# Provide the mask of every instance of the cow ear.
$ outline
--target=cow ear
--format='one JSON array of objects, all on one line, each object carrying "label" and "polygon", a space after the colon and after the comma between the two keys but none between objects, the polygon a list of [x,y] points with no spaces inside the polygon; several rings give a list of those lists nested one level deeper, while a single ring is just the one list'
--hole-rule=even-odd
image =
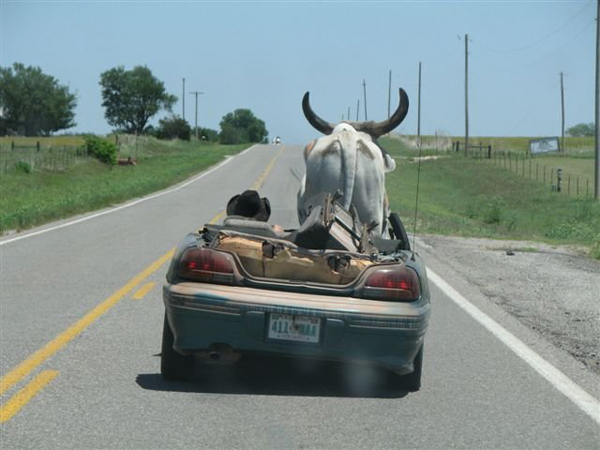
[{"label": "cow ear", "polygon": [[310,153],[314,147],[316,143],[316,140],[312,140],[312,141],[308,143],[305,147],[304,152],[304,159],[307,160]]},{"label": "cow ear", "polygon": [[384,153],[384,158],[385,172],[391,172],[395,170],[396,166],[395,160],[389,156],[390,155],[386,153],[385,155]]}]

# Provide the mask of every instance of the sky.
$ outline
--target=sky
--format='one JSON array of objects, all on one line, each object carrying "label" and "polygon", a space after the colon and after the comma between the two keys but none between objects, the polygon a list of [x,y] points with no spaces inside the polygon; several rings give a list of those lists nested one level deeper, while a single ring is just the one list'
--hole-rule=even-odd
[{"label": "sky", "polygon": [[[565,127],[594,120],[597,0],[549,1],[122,1],[0,1],[0,65],[5,67],[17,62],[38,67],[77,94],[76,127],[65,131],[103,134],[112,131],[104,116],[99,80],[101,73],[114,67],[145,65],[179,99],[172,112],[182,116],[182,78],[186,78],[185,118],[194,126],[195,101],[191,91],[203,91],[198,102],[198,125],[218,130],[221,117],[238,108],[248,108],[266,123],[270,137],[280,136],[286,144],[303,144],[320,135],[306,122],[301,109],[302,96],[309,90],[312,107],[319,116],[331,122],[339,122],[349,114],[354,121],[360,100],[360,120],[364,120],[363,79],[366,85],[368,119],[378,121],[388,118],[388,76],[392,72],[391,109],[398,107],[398,88],[405,88],[411,101],[408,116],[395,131],[406,135],[417,133],[418,89],[418,68],[421,61],[421,134],[463,135],[465,131],[465,34],[469,40],[469,136],[556,136],[561,134],[560,72],[564,72]],[[150,121],[155,124],[169,113],[162,112]]]}]

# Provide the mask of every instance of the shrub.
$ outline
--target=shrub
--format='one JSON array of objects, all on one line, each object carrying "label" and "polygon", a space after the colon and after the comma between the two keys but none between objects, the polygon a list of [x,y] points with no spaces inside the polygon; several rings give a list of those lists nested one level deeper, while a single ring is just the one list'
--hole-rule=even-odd
[{"label": "shrub", "polygon": [[160,139],[173,139],[177,138],[183,140],[189,141],[191,134],[191,128],[187,121],[177,116],[172,116],[174,117],[161,119],[155,135]]},{"label": "shrub", "polygon": [[500,205],[496,202],[491,202],[486,204],[483,210],[483,216],[482,218],[484,223],[489,224],[496,224],[500,223],[501,219],[501,209]]},{"label": "shrub", "polygon": [[31,173],[32,169],[30,164],[26,162],[22,161],[20,161],[15,164],[15,168],[17,172],[22,172],[27,174]]},{"label": "shrub", "polygon": [[88,154],[102,162],[111,165],[115,165],[117,161],[117,149],[116,145],[112,143],[93,135],[89,135],[84,138]]}]

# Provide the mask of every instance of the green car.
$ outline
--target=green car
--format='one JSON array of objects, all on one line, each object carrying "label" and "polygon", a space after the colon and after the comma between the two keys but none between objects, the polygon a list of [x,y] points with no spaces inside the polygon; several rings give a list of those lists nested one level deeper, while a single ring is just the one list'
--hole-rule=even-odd
[{"label": "green car", "polygon": [[330,224],[325,244],[310,249],[306,242],[319,242],[319,235],[303,233],[302,228],[286,234],[276,233],[267,223],[231,219],[220,226],[208,225],[201,232],[188,234],[178,247],[169,268],[163,294],[165,309],[161,362],[161,375],[168,380],[186,380],[193,376],[196,353],[215,360],[234,354],[259,354],[372,364],[387,370],[389,387],[411,391],[420,390],[423,359],[423,343],[430,315],[430,297],[425,265],[418,255],[412,252],[400,221],[396,220],[392,239],[370,238],[351,252],[344,241],[343,227],[339,227],[336,240],[336,228]]}]

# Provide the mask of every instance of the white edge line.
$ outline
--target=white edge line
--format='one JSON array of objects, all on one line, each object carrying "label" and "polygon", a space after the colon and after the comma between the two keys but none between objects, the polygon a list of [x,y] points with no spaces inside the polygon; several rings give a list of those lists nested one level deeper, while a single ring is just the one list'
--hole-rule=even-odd
[{"label": "white edge line", "polygon": [[438,275],[429,269],[427,269],[428,278],[462,309],[482,325],[544,378],[596,422],[600,426],[600,402],[581,388],[559,370],[536,353],[522,341],[471,303]]},{"label": "white edge line", "polygon": [[201,174],[173,188],[149,195],[140,199],[97,213],[78,219],[52,227],[4,240],[0,241],[0,246],[20,240],[38,235],[83,222],[89,220],[133,206],[142,202],[156,198],[179,190],[199,180],[220,168],[235,158],[242,155],[257,146],[259,144],[256,144],[233,156],[228,158]]}]

